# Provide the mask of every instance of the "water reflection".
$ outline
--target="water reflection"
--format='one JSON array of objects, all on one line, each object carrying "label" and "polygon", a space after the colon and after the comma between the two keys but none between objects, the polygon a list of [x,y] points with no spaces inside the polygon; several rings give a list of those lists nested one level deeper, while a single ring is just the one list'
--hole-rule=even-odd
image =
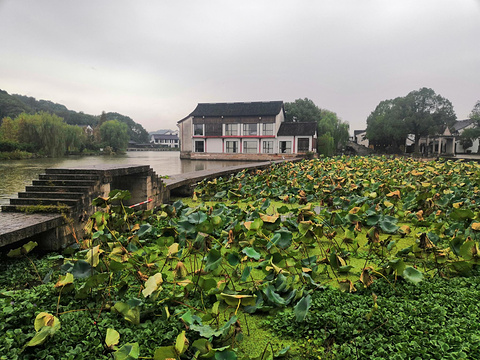
[{"label": "water reflection", "polygon": [[63,158],[47,159],[5,160],[0,161],[0,205],[8,204],[8,199],[16,196],[17,193],[25,190],[25,186],[30,185],[34,179],[37,179],[39,174],[43,173],[46,168],[55,167],[75,167],[106,164],[115,165],[150,165],[158,175],[171,175],[235,165],[246,164],[247,162],[190,160],[180,160],[178,152],[140,151],[142,152],[128,152],[124,155],[112,156],[75,156]]}]

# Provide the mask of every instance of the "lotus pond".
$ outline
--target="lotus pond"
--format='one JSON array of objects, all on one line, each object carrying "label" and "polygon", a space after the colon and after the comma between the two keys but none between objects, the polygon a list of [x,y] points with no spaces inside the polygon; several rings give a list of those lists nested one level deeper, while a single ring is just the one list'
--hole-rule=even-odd
[{"label": "lotus pond", "polygon": [[474,359],[480,357],[480,314],[477,300],[480,296],[480,279],[478,275],[480,228],[480,165],[473,163],[442,161],[423,162],[404,158],[370,157],[338,157],[272,165],[268,170],[248,171],[198,184],[192,199],[179,199],[154,211],[135,212],[122,206],[129,193],[115,190],[107,197],[94,200],[99,209],[91,218],[87,227],[89,236],[60,254],[34,255],[34,242],[3,255],[0,279],[0,359],[389,359]]}]

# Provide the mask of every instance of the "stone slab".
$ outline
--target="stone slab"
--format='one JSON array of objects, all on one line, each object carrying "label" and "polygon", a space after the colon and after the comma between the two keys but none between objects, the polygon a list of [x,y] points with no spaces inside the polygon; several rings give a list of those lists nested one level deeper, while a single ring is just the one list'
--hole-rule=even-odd
[{"label": "stone slab", "polygon": [[105,176],[116,176],[131,175],[141,173],[149,172],[151,166],[147,165],[113,165],[104,164],[100,165],[93,165],[80,167],[64,168],[50,168],[46,169],[46,174],[97,174]]},{"label": "stone slab", "polygon": [[58,214],[47,214],[37,213],[31,214],[8,212],[0,212],[0,247],[14,243],[23,239],[31,237],[43,232],[56,228],[64,223],[64,219],[62,215]]}]

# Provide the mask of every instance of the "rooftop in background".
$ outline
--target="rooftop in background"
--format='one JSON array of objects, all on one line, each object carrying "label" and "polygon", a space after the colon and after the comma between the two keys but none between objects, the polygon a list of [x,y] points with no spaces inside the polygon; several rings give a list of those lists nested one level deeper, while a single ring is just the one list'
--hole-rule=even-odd
[{"label": "rooftop in background", "polygon": [[317,126],[317,122],[283,122],[280,126],[277,136],[313,136],[316,134]]},{"label": "rooftop in background", "polygon": [[283,101],[271,101],[267,102],[244,102],[222,103],[199,103],[195,109],[190,115],[196,117],[207,116],[218,117],[223,116],[227,117],[232,116],[259,116],[278,115],[283,108]]},{"label": "rooftop in background", "polygon": [[166,140],[170,139],[174,140],[178,140],[179,138],[177,134],[152,134],[150,135],[151,139],[152,137],[156,140]]},{"label": "rooftop in background", "polygon": [[178,135],[178,129],[174,130],[168,129],[159,129],[161,130],[154,131],[149,133],[150,137],[152,135]]},{"label": "rooftop in background", "polygon": [[465,128],[470,125],[474,122],[472,119],[467,119],[465,120],[460,120],[456,122],[453,126],[453,130],[458,132],[459,131]]}]

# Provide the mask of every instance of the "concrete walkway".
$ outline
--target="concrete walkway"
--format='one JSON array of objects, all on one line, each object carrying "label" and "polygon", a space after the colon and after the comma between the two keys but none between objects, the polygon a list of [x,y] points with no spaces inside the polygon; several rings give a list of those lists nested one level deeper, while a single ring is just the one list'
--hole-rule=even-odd
[{"label": "concrete walkway", "polygon": [[249,170],[264,169],[270,167],[271,165],[281,163],[287,161],[289,162],[302,160],[304,158],[292,158],[294,159],[260,162],[256,162],[249,164],[238,165],[221,168],[192,172],[169,176],[167,179],[161,179],[165,185],[167,190],[164,198],[164,202],[168,202],[171,196],[187,197],[193,195],[193,189],[197,183],[203,180],[210,180],[215,178],[229,176],[244,170]]}]

